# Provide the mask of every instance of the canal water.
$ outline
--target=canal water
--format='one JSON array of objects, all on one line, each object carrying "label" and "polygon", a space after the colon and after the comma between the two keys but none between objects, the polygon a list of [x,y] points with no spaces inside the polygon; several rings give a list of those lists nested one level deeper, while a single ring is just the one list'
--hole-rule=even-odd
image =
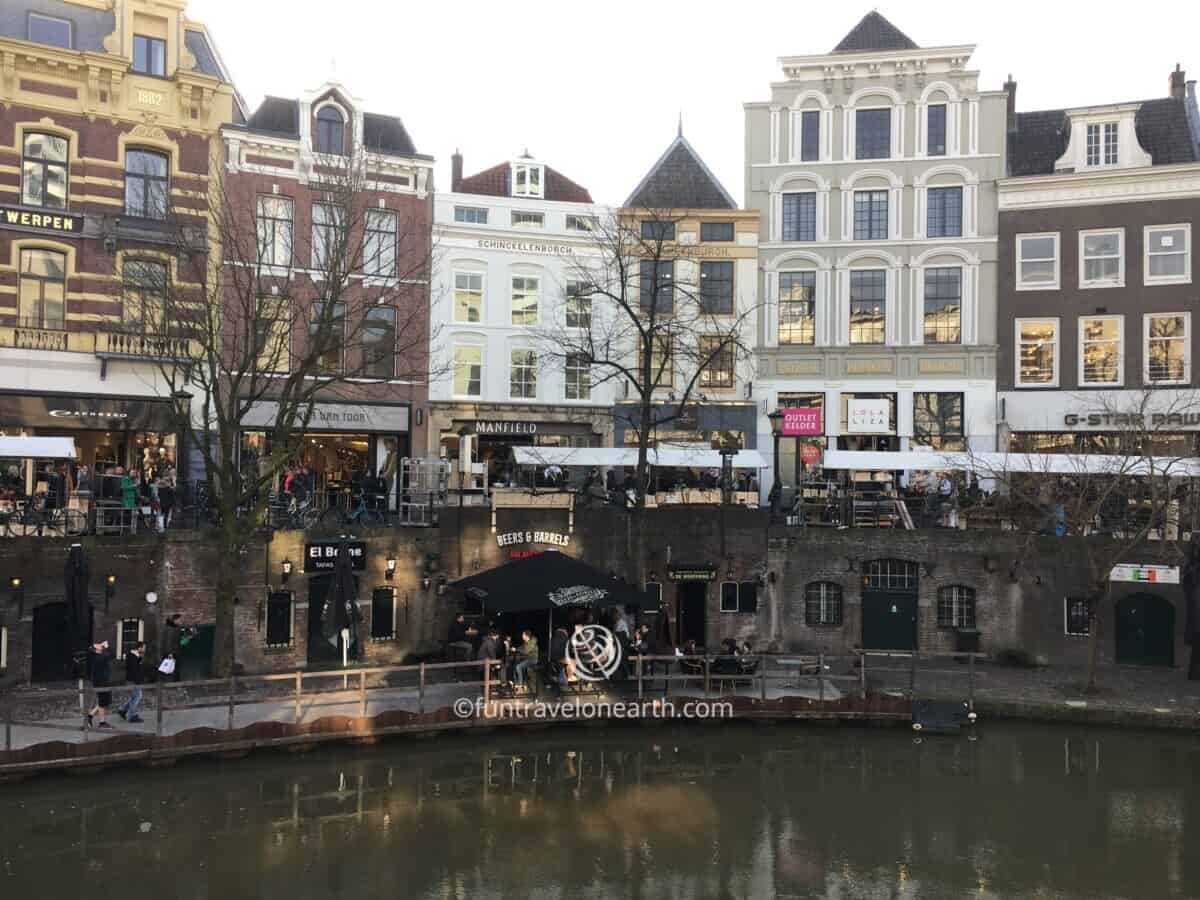
[{"label": "canal water", "polygon": [[918,743],[907,730],[740,724],[709,728],[542,731],[394,742],[367,750],[327,749],[304,755],[263,754],[235,762],[198,762],[160,770],[125,770],[0,786],[0,898],[332,900],[336,898],[808,898],[1200,898],[1200,737],[996,724],[981,726],[979,738],[929,737]]}]

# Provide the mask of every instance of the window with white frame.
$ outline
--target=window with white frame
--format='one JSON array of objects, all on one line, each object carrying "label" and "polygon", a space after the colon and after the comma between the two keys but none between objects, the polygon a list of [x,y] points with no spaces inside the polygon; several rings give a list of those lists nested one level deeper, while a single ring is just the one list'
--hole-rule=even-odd
[{"label": "window with white frame", "polygon": [[927,238],[949,237],[961,237],[963,232],[963,190],[961,186],[929,188],[927,192]]},{"label": "window with white frame", "polygon": [[850,324],[849,343],[854,344],[885,344],[886,304],[886,270],[858,270],[850,272],[850,293],[849,304]]},{"label": "window with white frame", "polygon": [[365,274],[383,277],[393,277],[396,273],[397,248],[398,240],[398,214],[394,211],[383,209],[369,209],[366,213],[363,270]]},{"label": "window with white frame", "polygon": [[8,626],[0,626],[0,672],[7,670],[8,664]]},{"label": "window with white frame", "polygon": [[543,197],[544,170],[541,165],[518,163],[513,166],[513,179],[512,186],[513,196],[524,197]]},{"label": "window with white frame", "polygon": [[1064,597],[1064,630],[1067,635],[1086,636],[1090,633],[1091,603],[1090,598],[1070,597]]},{"label": "window with white frame", "polygon": [[781,203],[782,208],[781,237],[783,241],[816,241],[816,192],[783,193]]},{"label": "window with white frame", "polygon": [[843,619],[843,590],[840,585],[830,582],[812,582],[805,586],[805,625],[810,626],[841,626]]},{"label": "window with white frame", "polygon": [[66,49],[73,49],[73,23],[69,20],[30,11],[28,15],[27,35],[29,41],[55,46]]},{"label": "window with white frame", "polygon": [[780,345],[815,344],[815,315],[816,271],[811,271],[779,272],[778,285],[778,341]]},{"label": "window with white frame", "polygon": [[975,592],[972,588],[964,586],[948,586],[939,589],[937,607],[937,623],[939,628],[949,628],[965,630],[974,629],[976,624],[975,607]]},{"label": "window with white frame", "polygon": [[820,157],[820,123],[821,113],[817,110],[809,110],[801,113],[800,122],[800,161],[818,161]]},{"label": "window with white frame", "polygon": [[1017,265],[1016,290],[1041,290],[1058,289],[1060,285],[1060,235],[1056,233],[1042,233],[1040,234],[1021,234],[1016,237]]},{"label": "window with white frame", "polygon": [[454,287],[454,321],[464,323],[477,323],[482,321],[484,277],[482,273],[472,272],[456,272]]},{"label": "window with white frame", "polygon": [[564,395],[566,400],[591,400],[591,373],[586,356],[582,354],[567,354],[564,361],[565,383]]},{"label": "window with white frame", "polygon": [[962,297],[962,269],[958,267],[935,267],[924,270],[923,340],[926,344],[949,343],[959,343],[961,339]]},{"label": "window with white frame", "polygon": [[889,192],[885,190],[865,190],[854,192],[853,225],[853,240],[886,240],[888,236],[888,206]]},{"label": "window with white frame", "polygon": [[567,214],[565,222],[567,231],[574,231],[590,233],[597,231],[599,227],[597,217],[588,215],[581,215]]},{"label": "window with white frame", "polygon": [[927,108],[927,137],[926,152],[928,156],[945,156],[947,152],[947,106],[944,102],[937,104],[930,104]]},{"label": "window with white frame", "polygon": [[511,325],[533,326],[538,324],[538,313],[540,298],[540,278],[532,276],[513,276],[511,280]]},{"label": "window with white frame", "polygon": [[485,208],[461,206],[454,206],[454,221],[467,224],[487,224],[488,220],[488,210]]},{"label": "window with white frame", "polygon": [[339,206],[322,203],[314,203],[312,207],[312,266],[317,269],[333,269],[337,262],[335,257],[345,251],[345,217],[343,209]]},{"label": "window with white frame", "polygon": [[536,399],[537,393],[537,356],[534,350],[521,348],[510,350],[510,399]]},{"label": "window with white frame", "polygon": [[511,223],[514,228],[518,228],[533,229],[535,230],[544,228],[544,214],[538,212],[516,211],[512,211],[511,216]]},{"label": "window with white frame", "polygon": [[257,197],[257,229],[259,262],[263,265],[288,266],[292,265],[293,223],[294,211],[292,198],[273,195],[265,195]]},{"label": "window with white frame", "polygon": [[1144,284],[1175,283],[1191,283],[1190,251],[1191,243],[1190,224],[1175,225],[1147,226],[1144,233],[1145,258],[1144,263]]},{"label": "window with white frame", "polygon": [[453,356],[453,391],[456,396],[467,397],[481,397],[483,349],[480,345],[460,344],[454,347]]},{"label": "window with white frame", "polygon": [[891,153],[891,108],[865,109],[856,111],[855,131],[856,159],[887,159]]},{"label": "window with white frame", "polygon": [[1146,381],[1156,384],[1186,384],[1190,382],[1190,313],[1173,313],[1147,314],[1144,318],[1145,347],[1144,352]]},{"label": "window with white frame", "polygon": [[586,330],[591,328],[592,300],[587,285],[582,282],[567,282],[566,288],[565,319],[566,327]]},{"label": "window with white frame", "polygon": [[1123,316],[1093,316],[1079,318],[1079,383],[1084,386],[1119,386],[1122,382]]},{"label": "window with white frame", "polygon": [[1058,383],[1059,349],[1059,320],[1055,318],[1040,319],[1017,319],[1015,323],[1017,355],[1016,385],[1021,386],[1052,386]]},{"label": "window with white frame", "polygon": [[1088,124],[1086,131],[1086,166],[1110,166],[1118,164],[1119,123],[1114,122]]},{"label": "window with white frame", "polygon": [[1123,286],[1124,282],[1124,229],[1106,229],[1080,232],[1080,288],[1086,288]]}]

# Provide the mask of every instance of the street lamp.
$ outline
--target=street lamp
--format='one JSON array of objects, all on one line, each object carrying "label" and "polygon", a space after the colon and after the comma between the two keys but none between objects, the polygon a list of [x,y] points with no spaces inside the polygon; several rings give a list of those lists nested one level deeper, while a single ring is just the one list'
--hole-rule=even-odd
[{"label": "street lamp", "polygon": [[770,422],[773,441],[773,484],[770,495],[770,507],[772,522],[776,518],[781,495],[780,472],[780,438],[783,430],[784,414],[777,409],[767,415]]}]

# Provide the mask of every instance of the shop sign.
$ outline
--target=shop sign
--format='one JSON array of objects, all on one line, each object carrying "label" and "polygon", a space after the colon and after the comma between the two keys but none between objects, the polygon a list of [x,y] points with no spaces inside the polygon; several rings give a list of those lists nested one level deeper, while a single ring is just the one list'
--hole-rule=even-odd
[{"label": "shop sign", "polygon": [[890,411],[890,401],[886,399],[853,399],[848,401],[847,412],[847,432],[853,434],[891,434]]},{"label": "shop sign", "polygon": [[178,426],[171,401],[150,399],[129,400],[109,397],[80,395],[40,396],[0,394],[0,425],[29,427],[107,430],[113,428],[163,432],[174,431]]},{"label": "shop sign", "polygon": [[783,420],[782,435],[787,437],[820,436],[824,434],[823,419],[823,409],[819,407],[813,408],[786,408],[782,410]]},{"label": "shop sign", "polygon": [[[305,553],[304,572],[332,571],[335,567],[340,545],[339,541],[312,542],[305,545]],[[366,543],[362,541],[346,542],[346,548],[351,560],[353,571],[363,571],[366,567]]]},{"label": "shop sign", "polygon": [[1109,411],[1069,413],[1063,416],[1063,424],[1070,429],[1081,426],[1094,427],[1129,427],[1148,430],[1155,429],[1185,428],[1192,429],[1200,428],[1200,413],[1117,413]]},{"label": "shop sign", "polygon": [[821,449],[819,445],[811,443],[805,443],[801,445],[800,454],[801,462],[806,465],[811,466],[817,465],[821,459]]},{"label": "shop sign", "polygon": [[474,425],[475,433],[479,435],[533,435],[538,433],[538,423],[530,422],[503,420],[475,420]]},{"label": "shop sign", "polygon": [[572,249],[569,245],[520,240],[494,239],[478,239],[478,245],[480,249],[497,250],[504,250],[513,252],[546,254],[565,257],[571,255]]},{"label": "shop sign", "polygon": [[673,566],[668,568],[668,580],[675,582],[694,582],[698,581],[707,582],[715,581],[717,577],[717,568],[713,566]]},{"label": "shop sign", "polygon": [[498,546],[503,547],[524,544],[547,544],[559,547],[569,547],[570,535],[547,531],[515,531],[513,532],[500,533],[496,535]]},{"label": "shop sign", "polygon": [[557,589],[549,592],[548,598],[554,606],[560,607],[564,606],[591,605],[602,601],[610,593],[606,589],[585,585],[577,585]]},{"label": "shop sign", "polygon": [[[360,432],[407,432],[409,427],[409,406],[321,403],[315,403],[306,427],[313,430]],[[242,421],[242,427],[246,429],[274,429],[280,414],[279,404],[273,401],[257,401],[252,404]],[[297,410],[296,420],[301,420],[305,411],[302,404]]]},{"label": "shop sign", "polygon": [[1179,567],[1156,565],[1121,564],[1114,567],[1110,574],[1110,581],[1115,582],[1180,584],[1180,571]]},{"label": "shop sign", "polygon": [[7,226],[26,228],[57,234],[73,235],[82,233],[84,225],[84,216],[61,213],[47,213],[5,206],[0,206],[0,222]]}]

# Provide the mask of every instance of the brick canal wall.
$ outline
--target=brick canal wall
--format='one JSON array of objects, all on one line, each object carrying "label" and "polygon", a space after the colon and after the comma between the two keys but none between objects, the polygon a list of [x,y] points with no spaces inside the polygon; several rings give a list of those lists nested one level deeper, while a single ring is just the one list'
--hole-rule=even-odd
[{"label": "brick canal wall", "polygon": [[[1065,633],[1065,598],[1089,595],[1084,552],[1070,541],[993,532],[768,529],[765,514],[755,510],[696,507],[648,510],[643,540],[647,568],[661,584],[664,604],[675,621],[688,597],[702,605],[704,643],[714,649],[726,636],[749,641],[758,649],[847,651],[863,644],[863,577],[874,560],[916,563],[917,634],[921,650],[954,651],[959,637],[954,629],[937,627],[939,590],[962,587],[974,591],[976,624],[983,652],[1018,649],[1049,662],[1082,663],[1088,639]],[[315,536],[285,531],[248,548],[241,560],[220,559],[212,542],[199,532],[174,532],[165,536],[82,539],[90,561],[95,636],[113,640],[123,620],[137,621],[152,652],[165,640],[162,620],[176,612],[187,625],[214,621],[214,576],[222,565],[238,568],[237,659],[247,672],[289,671],[329,662],[330,651],[310,641],[309,625],[325,585],[304,569],[306,545]],[[361,535],[366,544],[358,598],[363,620],[360,663],[392,664],[437,648],[460,601],[454,590],[438,587],[462,574],[471,574],[551,546],[619,575],[626,574],[633,537],[625,512],[608,506],[574,511],[465,509],[461,529],[454,508],[444,510],[440,529],[389,529]],[[46,641],[48,616],[37,609],[62,602],[67,542],[22,537],[0,543],[0,621],[8,649],[0,684],[28,683],[38,667],[34,644]],[[810,625],[805,616],[805,590],[821,581],[841,589],[841,624]],[[1102,662],[1116,661],[1117,603],[1147,590],[1141,585],[1114,585],[1112,602],[1100,610]],[[1184,590],[1178,584],[1151,587],[1173,610],[1174,665],[1186,665]],[[267,597],[285,592],[292,607],[288,641],[278,646],[267,646]],[[757,611],[722,612],[720,584],[726,580],[757,584]],[[373,592],[381,587],[392,590],[394,634],[370,640]],[[687,588],[669,581],[672,567],[714,567],[716,580]],[[1180,564],[1167,547],[1150,543],[1127,562]],[[7,582],[15,574],[26,584],[22,616],[11,599]],[[116,590],[106,609],[104,577],[117,575]],[[386,578],[385,561],[391,555],[398,560],[393,579]],[[283,582],[282,561],[293,562],[292,576]],[[694,628],[700,606],[686,607]],[[149,590],[160,598],[155,608],[145,602]]]}]

